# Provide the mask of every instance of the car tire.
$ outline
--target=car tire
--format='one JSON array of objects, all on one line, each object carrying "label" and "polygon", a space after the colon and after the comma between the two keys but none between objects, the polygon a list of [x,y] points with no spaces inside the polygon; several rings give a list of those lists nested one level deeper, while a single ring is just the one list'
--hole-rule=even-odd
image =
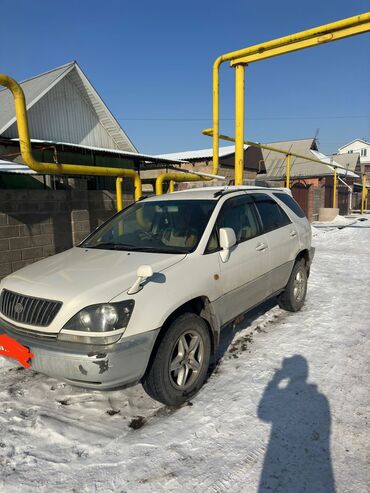
[{"label": "car tire", "polygon": [[209,329],[205,320],[193,313],[186,313],[181,315],[173,321],[164,334],[150,362],[142,383],[145,390],[152,398],[166,405],[173,406],[181,405],[200,390],[207,376],[211,351],[211,342]]},{"label": "car tire", "polygon": [[280,294],[279,299],[279,306],[287,311],[296,312],[300,310],[304,304],[306,296],[307,288],[307,271],[305,262],[303,259],[296,262],[294,266],[287,285],[284,291]]}]

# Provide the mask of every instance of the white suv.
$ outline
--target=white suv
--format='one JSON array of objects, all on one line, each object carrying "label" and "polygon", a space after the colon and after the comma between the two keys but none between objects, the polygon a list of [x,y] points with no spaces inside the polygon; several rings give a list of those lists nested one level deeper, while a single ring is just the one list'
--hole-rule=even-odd
[{"label": "white suv", "polygon": [[188,190],[140,200],[117,214],[96,230],[77,247],[31,265],[5,278],[0,285],[0,330],[33,352],[32,369],[77,385],[98,389],[116,388],[141,382],[150,396],[168,405],[180,405],[198,391],[206,379],[210,357],[217,349],[221,329],[242,313],[273,296],[277,296],[282,307],[291,311],[299,311],[305,300],[308,276],[313,254],[310,226],[303,212],[286,189],[251,187],[209,187]]}]

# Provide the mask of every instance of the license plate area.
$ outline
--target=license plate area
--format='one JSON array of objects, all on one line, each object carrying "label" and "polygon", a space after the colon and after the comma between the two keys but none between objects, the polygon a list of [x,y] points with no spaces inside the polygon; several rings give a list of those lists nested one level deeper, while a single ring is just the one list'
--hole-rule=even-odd
[{"label": "license plate area", "polygon": [[31,364],[30,362],[34,355],[33,355],[28,347],[24,346],[20,343],[6,334],[2,334],[0,337],[0,354],[8,358],[18,361],[22,366],[26,368],[30,368]]}]

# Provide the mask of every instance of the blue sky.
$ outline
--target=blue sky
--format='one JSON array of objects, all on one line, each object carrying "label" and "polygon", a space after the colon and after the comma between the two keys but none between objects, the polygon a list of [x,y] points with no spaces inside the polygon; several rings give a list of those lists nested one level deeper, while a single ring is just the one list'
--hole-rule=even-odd
[{"label": "blue sky", "polygon": [[[211,125],[212,87],[211,71],[214,58],[226,52],[368,11],[370,7],[370,0],[312,0],[307,2],[288,0],[256,2],[236,0],[225,2],[217,0],[156,1],[80,0],[47,1],[43,0],[20,0],[2,4],[0,71],[22,80],[73,60],[77,61],[134,143],[141,152],[156,153],[211,147],[211,139],[201,135],[201,129]],[[253,64],[247,68],[246,87],[246,139],[269,142],[314,136],[317,131],[321,151],[328,153],[334,151],[341,145],[357,137],[370,139],[370,33]],[[221,132],[234,134],[234,72],[225,64],[221,72]]]}]

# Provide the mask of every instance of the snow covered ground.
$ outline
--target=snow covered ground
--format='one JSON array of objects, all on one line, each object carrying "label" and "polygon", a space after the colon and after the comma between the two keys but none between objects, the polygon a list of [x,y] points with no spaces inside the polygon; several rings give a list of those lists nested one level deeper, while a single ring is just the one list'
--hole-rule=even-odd
[{"label": "snow covered ground", "polygon": [[75,388],[17,366],[4,358],[0,358],[0,492],[96,491],[167,492],[320,492],[366,493],[370,487],[369,449],[370,437],[368,418],[370,404],[369,379],[370,279],[370,215],[367,220],[342,229],[314,230],[314,243],[317,248],[310,279],[307,301],[303,310],[295,314],[285,312],[269,302],[251,314],[235,328],[225,331],[222,346],[223,356],[203,389],[189,404],[177,409],[169,409],[151,400],[139,386],[127,390],[102,393]]}]

